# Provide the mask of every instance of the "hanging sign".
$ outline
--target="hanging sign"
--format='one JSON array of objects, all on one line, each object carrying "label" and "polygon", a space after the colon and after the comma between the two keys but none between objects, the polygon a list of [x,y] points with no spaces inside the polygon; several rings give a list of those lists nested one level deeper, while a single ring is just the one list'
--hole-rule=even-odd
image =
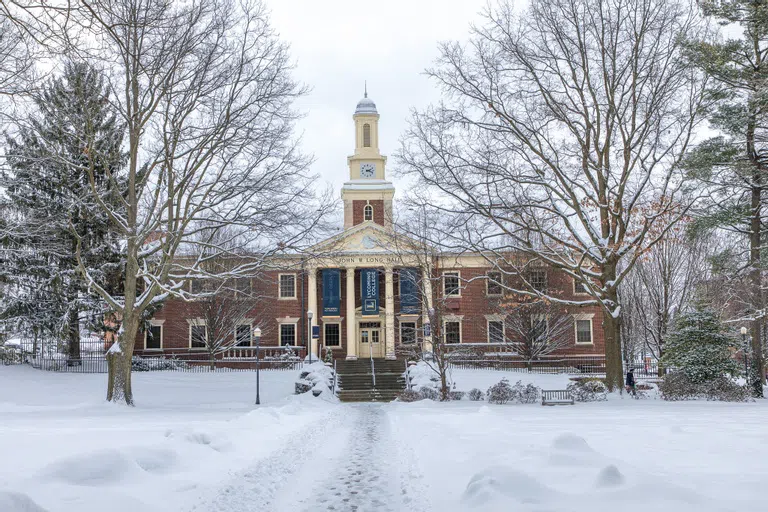
[{"label": "hanging sign", "polygon": [[320,337],[320,326],[316,325],[312,326],[312,338],[315,339],[319,339]]},{"label": "hanging sign", "polygon": [[420,310],[419,298],[417,280],[417,269],[411,268],[400,269],[400,308],[402,313],[407,314],[418,314]]},{"label": "hanging sign", "polygon": [[340,316],[340,269],[322,269],[322,289],[323,311],[324,316]]},{"label": "hanging sign", "polygon": [[377,269],[361,269],[360,273],[361,279],[361,293],[362,315],[379,315],[379,278]]}]

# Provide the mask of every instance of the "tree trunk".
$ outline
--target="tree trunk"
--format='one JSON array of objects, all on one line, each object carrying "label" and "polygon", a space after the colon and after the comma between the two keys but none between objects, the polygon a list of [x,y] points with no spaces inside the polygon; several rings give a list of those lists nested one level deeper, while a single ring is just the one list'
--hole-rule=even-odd
[{"label": "tree trunk", "polygon": [[77,308],[72,308],[68,314],[68,354],[69,364],[80,364],[81,355],[80,344],[79,312]]},{"label": "tree trunk", "polygon": [[135,340],[137,334],[139,322],[135,314],[132,314],[128,317],[123,317],[121,332],[117,340],[107,353],[108,369],[108,380],[107,401],[134,406],[131,384],[131,363]]},{"label": "tree trunk", "polygon": [[623,381],[623,370],[621,352],[620,325],[621,326],[620,318],[614,318],[609,312],[604,311],[603,327],[604,329],[606,364],[606,378],[605,382],[607,389],[611,392],[622,389]]},{"label": "tree trunk", "polygon": [[215,354],[212,350],[209,354],[209,359],[210,359],[209,363],[209,367],[210,371],[215,371]]}]

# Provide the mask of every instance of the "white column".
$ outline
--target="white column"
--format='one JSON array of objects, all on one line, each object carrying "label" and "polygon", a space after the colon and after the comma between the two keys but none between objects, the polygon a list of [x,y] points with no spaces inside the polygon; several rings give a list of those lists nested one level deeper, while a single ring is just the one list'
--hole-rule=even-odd
[{"label": "white column", "polygon": [[393,267],[387,267],[385,270],[385,293],[386,323],[385,350],[387,359],[396,359],[395,348],[395,332],[394,317],[395,319],[394,302],[393,273]]},{"label": "white column", "polygon": [[346,269],[346,320],[347,360],[357,360],[356,330],[355,307],[355,290],[354,283],[355,269],[352,267]]},{"label": "white column", "polygon": [[[425,294],[425,300],[422,300],[422,321],[425,323],[430,320],[429,311],[433,306],[432,287],[432,283],[428,266],[422,269],[422,274],[420,292]],[[432,352],[432,336],[424,337],[423,351],[428,352]],[[432,332],[434,332],[435,326],[431,326]]]},{"label": "white column", "polygon": [[[311,323],[312,327],[318,325],[318,319],[319,315],[317,303],[317,268],[310,268],[308,271],[308,310],[312,311],[313,315]],[[317,348],[317,340],[311,338],[312,329],[311,327],[307,334],[310,338],[310,345],[314,360],[318,357]]]}]

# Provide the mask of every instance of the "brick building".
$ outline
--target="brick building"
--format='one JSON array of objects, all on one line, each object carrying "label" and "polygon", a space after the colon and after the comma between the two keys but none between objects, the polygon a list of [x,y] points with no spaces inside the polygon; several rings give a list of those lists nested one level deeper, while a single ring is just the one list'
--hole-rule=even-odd
[{"label": "brick building", "polygon": [[[311,257],[287,256],[273,263],[276,269],[253,279],[239,280],[228,292],[253,301],[253,307],[237,325],[232,325],[231,354],[252,354],[253,330],[258,326],[262,333],[262,347],[295,346],[298,353],[304,353],[311,330],[307,311],[313,312],[311,323],[320,336],[311,342],[311,349],[316,356],[321,346],[331,350],[335,358],[395,358],[397,346],[417,341],[430,345],[433,336],[442,336],[448,343],[502,345],[510,338],[509,299],[500,283],[516,285],[516,274],[490,269],[486,259],[478,255],[437,254],[424,259],[415,242],[394,234],[389,225],[393,209],[394,185],[385,178],[386,157],[379,152],[378,122],[380,118],[375,105],[366,95],[358,104],[353,117],[355,128],[355,153],[348,157],[349,177],[341,192],[344,208],[344,231],[312,248]],[[136,353],[144,355],[163,353],[183,356],[206,351],[201,339],[208,334],[199,303],[170,300],[154,315],[150,336],[142,332],[136,344]],[[596,307],[559,307],[555,313],[569,318],[567,345],[552,355],[562,358],[604,358],[602,311]],[[582,299],[572,279],[553,269],[532,265],[526,278],[532,285],[554,291],[564,299]],[[203,284],[191,282],[192,289]],[[541,318],[546,329],[547,319]]]}]

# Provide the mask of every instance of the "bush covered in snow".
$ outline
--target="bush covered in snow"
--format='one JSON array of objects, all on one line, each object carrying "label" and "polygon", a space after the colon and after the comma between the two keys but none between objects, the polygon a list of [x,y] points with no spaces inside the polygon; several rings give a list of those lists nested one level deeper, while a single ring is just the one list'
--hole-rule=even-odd
[{"label": "bush covered in snow", "polygon": [[581,379],[568,385],[567,389],[571,394],[576,402],[586,402],[603,401],[607,400],[607,389],[604,383],[598,379]]},{"label": "bush covered in snow", "polygon": [[494,404],[505,404],[514,399],[514,390],[507,379],[503,378],[500,382],[490,387],[487,392],[488,402]]},{"label": "bush covered in snow", "polygon": [[167,358],[161,357],[147,358],[143,358],[139,356],[133,356],[131,361],[132,365],[132,371],[137,372],[168,370],[177,370],[186,369],[189,367],[187,363],[174,357]]},{"label": "bush covered in snow", "polygon": [[538,402],[541,397],[541,388],[538,387],[531,383],[523,386],[522,381],[518,381],[513,388],[514,398],[517,401],[524,404],[529,404]]},{"label": "bush covered in snow", "polygon": [[699,384],[712,381],[725,376],[733,376],[739,373],[740,367],[731,355],[737,347],[737,340],[735,336],[726,330],[715,313],[708,310],[702,310],[680,315],[675,324],[674,330],[669,336],[665,342],[664,362],[667,367],[678,368],[687,378],[690,383]]},{"label": "bush covered in snow", "polygon": [[680,371],[666,375],[659,388],[662,399],[669,401],[704,399],[716,401],[743,402],[750,399],[749,387],[741,386],[728,377],[723,376],[701,383],[693,383],[684,372]]},{"label": "bush covered in snow", "polygon": [[22,352],[19,347],[9,346],[4,346],[0,345],[0,362],[4,364],[19,364],[22,360]]},{"label": "bush covered in snow", "polygon": [[299,378],[295,383],[295,394],[301,394],[310,391],[316,396],[332,394],[334,371],[332,367],[326,366],[324,362],[318,361],[304,367],[300,373]]},{"label": "bush covered in snow", "polygon": [[418,392],[422,399],[437,401],[440,399],[440,393],[436,388],[427,386],[422,386],[418,391]]},{"label": "bush covered in snow", "polygon": [[424,399],[439,400],[440,391],[440,380],[438,375],[425,361],[421,361],[414,365],[409,365],[407,371],[406,377],[410,382],[411,389],[418,392],[427,389],[422,395]]},{"label": "bush covered in snow", "polygon": [[454,390],[449,393],[450,400],[454,401],[458,401],[462,400],[466,393],[462,391],[458,391]]},{"label": "bush covered in snow", "polygon": [[477,388],[473,388],[473,389],[469,391],[468,396],[469,400],[474,401],[481,401],[485,399],[485,394],[481,390]]},{"label": "bush covered in snow", "polygon": [[397,400],[402,402],[406,402],[408,403],[418,401],[424,399],[419,392],[412,390],[405,390],[399,395]]}]

